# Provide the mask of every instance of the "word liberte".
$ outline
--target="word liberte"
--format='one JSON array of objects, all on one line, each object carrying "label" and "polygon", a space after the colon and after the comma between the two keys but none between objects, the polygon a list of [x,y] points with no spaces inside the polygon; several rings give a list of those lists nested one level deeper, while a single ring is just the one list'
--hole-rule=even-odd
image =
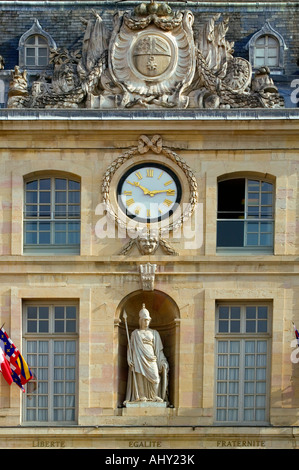
[{"label": "word liberte", "polygon": [[[131,219],[125,216],[120,207],[115,217],[111,216],[105,203],[101,203],[96,206],[95,214],[100,217],[95,226],[95,234],[97,238],[102,239],[108,238],[113,239],[118,238],[122,239],[131,238],[136,238],[146,230],[151,234],[163,233],[163,238],[168,238],[171,231],[173,239],[183,239],[185,249],[199,249],[203,243],[203,203],[196,203],[192,214],[189,218],[186,214],[188,212],[189,204],[176,205],[173,210],[175,216],[174,220],[168,218],[148,224],[133,218]],[[115,224],[115,218],[121,221],[121,224]]]}]

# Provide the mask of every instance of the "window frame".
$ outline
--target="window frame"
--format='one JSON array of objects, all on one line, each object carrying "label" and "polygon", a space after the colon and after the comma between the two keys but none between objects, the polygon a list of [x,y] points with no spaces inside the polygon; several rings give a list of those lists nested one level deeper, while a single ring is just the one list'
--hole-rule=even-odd
[{"label": "window frame", "polygon": [[[219,426],[228,426],[232,425],[243,426],[270,426],[270,420],[271,381],[272,345],[272,321],[273,313],[272,302],[260,300],[252,301],[234,301],[220,301],[216,303],[215,328],[215,369],[214,404],[214,425]],[[218,355],[219,357],[218,347],[219,341],[227,341],[229,345],[230,341],[239,341],[241,346],[239,355],[241,359],[239,368],[240,376],[238,382],[240,387],[244,388],[239,391],[238,402],[238,420],[217,420],[217,414],[218,408],[217,404],[218,364]],[[266,383],[265,398],[265,420],[242,420],[245,408],[244,404],[245,398],[245,341],[260,341],[258,340],[267,342],[266,374],[265,383]],[[267,328],[267,332],[260,332],[255,333],[251,332],[246,333],[245,328],[242,329],[242,321],[244,327],[245,321],[246,307],[268,307]],[[219,314],[219,308],[224,306],[229,307],[240,307],[241,317],[241,332],[218,332]],[[255,391],[254,398],[259,394]],[[228,400],[229,391],[226,394]]]},{"label": "window frame", "polygon": [[[241,174],[240,175],[225,177],[220,177],[217,182],[217,207],[216,230],[216,250],[217,254],[260,254],[274,254],[275,232],[275,183],[272,179],[248,175],[245,176]],[[245,182],[244,195],[244,218],[235,218],[237,219],[223,218],[219,218],[219,184],[226,181],[232,181],[237,179],[244,180]],[[228,222],[231,221],[238,222],[244,224],[243,233],[243,246],[218,246],[218,240],[219,222]],[[272,245],[253,245],[247,244],[248,233],[256,233],[254,232],[248,232],[248,225],[251,223],[255,223],[259,225],[257,234],[258,234],[259,241],[261,232],[260,227],[261,223],[272,223],[272,232],[264,232],[267,233],[272,233]],[[259,215],[255,218],[250,218],[248,209],[249,205],[249,193],[254,192],[248,190],[248,181],[255,181],[259,182],[259,188],[258,192],[259,196],[258,209]],[[261,218],[261,208],[268,206],[272,208],[272,218]],[[268,192],[272,194],[272,204],[262,204],[261,195]],[[261,186],[262,183],[272,184],[272,191],[262,191]],[[228,210],[221,212],[229,212]]]},{"label": "window frame", "polygon": [[[47,368],[49,373],[47,380],[41,380],[48,383],[48,390],[47,394],[41,393],[42,396],[47,395],[48,399],[48,420],[36,420],[34,421],[26,419],[27,409],[27,399],[31,395],[34,397],[35,392],[34,387],[38,388],[38,374],[36,374],[36,365],[29,366],[36,378],[30,381],[27,385],[25,393],[23,394],[22,411],[22,421],[23,425],[34,426],[38,425],[51,426],[71,426],[78,423],[79,400],[79,319],[79,303],[77,300],[65,299],[43,300],[28,300],[23,303],[23,350],[26,355],[27,360],[29,365],[31,352],[28,352],[28,345],[29,341],[47,341],[50,347],[47,354],[49,359]],[[75,398],[74,413],[74,420],[65,421],[55,421],[53,418],[54,413],[54,341],[75,341],[76,346],[75,357],[75,390],[73,394]],[[54,322],[55,306],[72,306],[76,308],[76,332],[54,332]],[[48,332],[27,332],[28,307],[32,306],[41,307],[49,307],[49,315],[50,319],[49,324],[51,327]],[[63,394],[55,394],[59,396],[66,396],[65,390]],[[36,401],[40,396],[36,394]],[[35,407],[38,412],[39,407],[38,405]],[[63,383],[67,383],[65,377]],[[37,351],[36,355],[38,358],[39,354]]]},{"label": "window frame", "polygon": [[[23,196],[24,200],[23,205],[23,254],[80,254],[81,246],[81,195],[82,191],[80,178],[73,176],[62,174],[57,174],[45,173],[41,175],[24,178],[24,183]],[[55,243],[55,223],[64,223],[66,236],[70,234],[68,224],[73,223],[79,223],[79,242],[75,244],[67,243]],[[54,187],[57,179],[66,180],[66,202],[62,205],[66,205],[66,213],[65,217],[59,217],[55,211],[55,206],[59,204],[55,201],[56,194],[60,191]],[[50,223],[50,230],[45,231],[50,233],[50,243],[39,243],[38,239],[36,243],[26,243],[26,234],[32,232],[36,232],[37,238],[42,232],[39,225],[42,223]],[[50,192],[50,202],[43,205],[50,206],[50,216],[40,216],[40,208],[43,203],[40,202],[40,195],[44,192]],[[31,203],[27,202],[27,193],[31,192],[27,188],[27,184],[37,181],[37,189],[32,191],[37,193],[37,199],[36,203]],[[71,203],[69,200],[69,194],[72,192],[79,192],[79,203]],[[79,215],[72,217],[69,213],[69,205],[79,206]],[[50,190],[46,190],[40,189],[40,181],[50,179]],[[28,215],[27,206],[31,205],[36,205],[37,209],[37,215]],[[73,190],[69,189],[69,182],[74,182],[79,184],[79,190]],[[26,228],[29,223],[37,224],[36,230],[30,230]],[[73,231],[77,233],[78,231]]]}]

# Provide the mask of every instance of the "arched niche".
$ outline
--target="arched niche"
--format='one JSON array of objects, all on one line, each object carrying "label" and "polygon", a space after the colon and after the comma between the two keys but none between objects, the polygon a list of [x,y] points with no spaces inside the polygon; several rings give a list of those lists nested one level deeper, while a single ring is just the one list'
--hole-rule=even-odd
[{"label": "arched niche", "polygon": [[164,349],[164,353],[169,363],[169,378],[168,395],[169,405],[176,406],[177,402],[178,379],[177,375],[178,365],[179,325],[179,309],[176,303],[170,296],[159,290],[149,291],[138,290],[128,295],[120,302],[116,313],[119,320],[117,323],[118,331],[117,391],[117,406],[121,407],[125,399],[128,372],[127,357],[127,347],[128,343],[125,322],[123,318],[124,311],[126,311],[129,336],[134,329],[139,328],[139,313],[144,303],[152,318],[150,328],[157,330],[160,334]]}]

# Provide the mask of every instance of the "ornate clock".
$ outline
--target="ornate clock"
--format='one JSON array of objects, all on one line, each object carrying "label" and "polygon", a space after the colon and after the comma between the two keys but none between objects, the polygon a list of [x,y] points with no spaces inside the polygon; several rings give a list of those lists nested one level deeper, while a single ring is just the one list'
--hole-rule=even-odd
[{"label": "ornate clock", "polygon": [[[116,222],[120,228],[126,230],[130,239],[122,249],[121,254],[127,254],[136,243],[141,254],[149,254],[154,252],[159,244],[167,254],[177,254],[168,241],[169,233],[178,229],[192,214],[195,208],[198,196],[196,179],[191,169],[185,161],[171,149],[163,145],[162,139],[160,135],[149,136],[141,135],[138,140],[138,144],[130,148],[114,160],[107,169],[104,175],[102,183],[102,193],[106,214]],[[154,242],[155,247],[149,251],[149,242]]]},{"label": "ornate clock", "polygon": [[168,166],[154,162],[148,162],[135,165],[131,167],[124,173],[120,179],[117,187],[118,203],[122,211],[129,217],[137,221],[147,223],[158,222],[165,219],[173,214],[180,203],[182,194],[181,184],[177,175]]}]

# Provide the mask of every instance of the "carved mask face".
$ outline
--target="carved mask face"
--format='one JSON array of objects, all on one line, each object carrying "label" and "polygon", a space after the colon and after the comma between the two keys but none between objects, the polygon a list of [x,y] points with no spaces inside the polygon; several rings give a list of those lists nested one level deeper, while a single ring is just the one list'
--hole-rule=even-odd
[{"label": "carved mask face", "polygon": [[136,241],[138,247],[142,254],[151,254],[155,252],[158,247],[159,242],[157,238],[153,236],[139,236]]}]

